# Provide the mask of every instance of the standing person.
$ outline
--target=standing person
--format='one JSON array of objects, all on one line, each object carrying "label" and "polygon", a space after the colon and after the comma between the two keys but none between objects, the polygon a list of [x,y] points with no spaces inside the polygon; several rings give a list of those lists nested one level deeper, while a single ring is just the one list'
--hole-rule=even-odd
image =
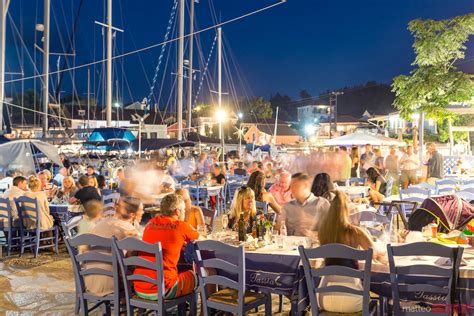
[{"label": "standing person", "polygon": [[324,198],[315,196],[311,191],[311,179],[308,174],[302,173],[297,173],[292,175],[290,188],[294,199],[287,203],[283,206],[282,213],[278,218],[279,226],[284,220],[287,228],[288,235],[299,236],[311,236],[311,231],[319,229],[321,221],[326,215],[329,209],[330,203]]},{"label": "standing person", "polygon": [[352,160],[347,151],[347,148],[344,146],[340,146],[339,149],[339,154],[342,158],[343,162],[342,163],[342,169],[340,179],[336,181],[338,185],[342,185],[342,186],[346,185],[347,181],[352,177]]},{"label": "standing person", "polygon": [[444,160],[443,156],[438,152],[435,143],[427,143],[427,149],[429,156],[427,164],[428,168],[427,178],[428,178],[427,182],[431,184],[435,184],[437,180],[444,178],[444,165],[443,167]]},{"label": "standing person", "polygon": [[359,164],[360,172],[360,177],[366,178],[367,177],[367,173],[366,173],[369,168],[374,167],[375,163],[375,156],[372,150],[372,145],[370,144],[366,144],[365,147],[365,153],[363,153],[360,157],[360,166]]},{"label": "standing person", "polygon": [[273,196],[278,204],[282,206],[288,202],[292,199],[292,196],[290,188],[291,178],[291,174],[285,171],[282,171],[278,177],[277,181],[270,187],[269,191]]},{"label": "standing person", "polygon": [[261,171],[256,171],[251,174],[247,183],[247,187],[251,188],[254,192],[256,201],[268,203],[270,207],[275,213],[280,214],[281,212],[281,206],[276,201],[273,195],[266,191],[265,187],[266,179],[265,174]]},{"label": "standing person", "polygon": [[401,172],[400,180],[402,188],[405,189],[411,184],[412,185],[417,183],[417,171],[420,166],[418,155],[414,153],[412,145],[407,145],[405,154],[400,158],[399,164]]},{"label": "standing person", "polygon": [[375,161],[374,166],[381,175],[385,175],[385,168],[384,159],[382,155],[382,152],[380,148],[375,148],[374,151],[375,157]]},{"label": "standing person", "polygon": [[[396,152],[396,148],[393,146],[391,146],[389,155],[386,157],[385,162],[385,166],[387,174],[387,178],[392,178],[394,182],[393,188],[394,187],[398,187],[399,177],[399,164],[398,157]],[[388,196],[392,194],[392,192],[387,192]]]},{"label": "standing person", "polygon": [[[24,196],[31,198],[37,199],[39,209],[40,223],[40,229],[45,230],[52,228],[54,224],[54,220],[50,213],[49,205],[46,193],[41,190],[41,182],[37,177],[31,176],[28,182],[28,186],[31,191],[29,192],[25,192]],[[26,225],[28,229],[33,227],[34,223],[30,223]]]},{"label": "standing person", "polygon": [[[138,237],[138,233],[133,225],[137,213],[140,209],[141,202],[138,199],[130,197],[124,197],[119,200],[114,216],[105,218],[96,223],[95,227],[89,233],[102,237],[107,238],[114,236],[119,240],[129,237]],[[85,278],[85,286],[87,291],[95,295],[104,296],[114,292],[114,281],[112,277],[101,275],[87,275]],[[87,264],[87,269],[96,268],[112,271],[112,265],[109,263],[104,263],[92,262]]]},{"label": "standing person", "polygon": [[357,146],[353,146],[351,150],[351,161],[352,165],[351,170],[351,178],[358,177],[358,173],[360,162],[359,148]]},{"label": "standing person", "polygon": [[[169,194],[164,197],[160,205],[161,215],[151,219],[145,228],[143,236],[143,241],[153,244],[160,242],[163,250],[163,266],[165,293],[165,299],[172,299],[186,295],[192,292],[197,286],[197,277],[194,271],[190,270],[182,272],[178,272],[178,262],[181,255],[181,251],[186,244],[191,241],[199,238],[199,233],[190,225],[184,221],[185,215],[185,204],[183,200],[179,195],[173,194]],[[134,281],[134,288],[138,296],[143,299],[158,300],[156,284],[140,281]],[[137,267],[134,272],[136,274],[144,274],[148,276],[152,279],[156,279],[156,271],[141,267]],[[154,255],[141,252],[140,257],[146,260],[154,262]]]}]

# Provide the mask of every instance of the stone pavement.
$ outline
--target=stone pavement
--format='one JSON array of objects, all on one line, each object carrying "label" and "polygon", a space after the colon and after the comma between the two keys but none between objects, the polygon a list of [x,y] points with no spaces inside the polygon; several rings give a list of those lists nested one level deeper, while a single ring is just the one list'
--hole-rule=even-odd
[{"label": "stone pavement", "polygon": [[[75,289],[71,262],[64,246],[60,250],[60,254],[57,256],[44,249],[36,259],[28,252],[20,258],[16,255],[10,257],[6,259],[0,259],[0,315],[15,316],[32,316],[41,315],[52,316],[73,315]],[[275,314],[276,315],[289,315],[289,303],[286,299],[283,313]],[[278,307],[278,298],[274,295],[273,304],[273,310],[276,311]],[[251,313],[248,315],[264,315],[263,310],[259,313]]]}]

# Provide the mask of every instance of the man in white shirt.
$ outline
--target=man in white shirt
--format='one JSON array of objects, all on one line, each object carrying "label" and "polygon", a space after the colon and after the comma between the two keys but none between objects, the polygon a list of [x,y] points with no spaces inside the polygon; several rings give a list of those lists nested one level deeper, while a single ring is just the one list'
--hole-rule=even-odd
[{"label": "man in white shirt", "polygon": [[16,206],[14,199],[23,196],[26,191],[28,191],[28,183],[25,177],[21,176],[16,176],[13,180],[12,184],[13,184],[4,194],[4,198],[8,198],[10,201],[12,209],[12,215],[14,222],[14,226],[16,226],[15,223],[18,219],[18,214]]},{"label": "man in white shirt", "polygon": [[321,197],[315,197],[311,190],[312,179],[306,173],[297,173],[292,176],[290,187],[294,200],[290,201],[283,206],[282,213],[278,218],[280,226],[283,220],[287,228],[288,235],[299,236],[311,236],[311,232],[319,230],[319,224],[326,215],[329,209],[330,205],[329,201]]},{"label": "man in white shirt", "polygon": [[400,180],[401,185],[403,189],[408,188],[409,184],[417,184],[417,174],[416,176],[417,171],[420,167],[420,163],[419,160],[418,155],[413,152],[413,145],[408,145],[406,149],[406,153],[400,158],[399,163],[401,173]]}]

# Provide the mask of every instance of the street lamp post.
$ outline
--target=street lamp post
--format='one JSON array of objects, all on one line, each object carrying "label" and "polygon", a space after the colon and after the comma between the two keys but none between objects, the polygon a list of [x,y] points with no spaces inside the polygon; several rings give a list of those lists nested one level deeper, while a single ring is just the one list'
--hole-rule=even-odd
[{"label": "street lamp post", "polygon": [[242,135],[243,137],[242,125],[243,113],[241,112],[238,113],[239,123],[239,128],[238,132],[239,140],[239,160],[242,160]]}]

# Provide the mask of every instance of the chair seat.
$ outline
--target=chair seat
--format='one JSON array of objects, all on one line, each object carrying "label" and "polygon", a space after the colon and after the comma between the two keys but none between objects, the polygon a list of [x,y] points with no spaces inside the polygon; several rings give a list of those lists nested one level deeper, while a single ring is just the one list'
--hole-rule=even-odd
[{"label": "chair seat", "polygon": [[[238,290],[226,288],[215,293],[210,295],[208,298],[208,300],[213,302],[236,306],[238,305]],[[250,291],[246,291],[244,299],[244,304],[250,304],[261,299],[265,298],[265,294]]]}]

